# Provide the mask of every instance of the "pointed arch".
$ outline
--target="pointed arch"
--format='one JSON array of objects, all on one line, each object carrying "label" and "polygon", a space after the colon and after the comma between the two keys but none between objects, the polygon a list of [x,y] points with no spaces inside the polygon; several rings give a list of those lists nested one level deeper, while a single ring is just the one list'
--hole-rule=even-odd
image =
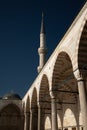
[{"label": "pointed arch", "polygon": [[44,74],[42,77],[40,86],[39,95],[39,103],[42,108],[43,108],[45,113],[49,113],[51,110],[51,103],[49,91],[49,82],[47,76]]},{"label": "pointed arch", "polygon": [[31,100],[31,108],[37,108],[37,91],[35,87],[34,87]]},{"label": "pointed arch", "polygon": [[3,124],[0,123],[0,129],[4,130],[2,129],[6,130],[7,129],[12,130],[10,129],[19,130],[21,128],[23,130],[23,122],[20,109],[19,110],[18,106],[12,103],[7,105],[0,111],[0,116],[1,114],[0,118],[0,122],[3,122]]},{"label": "pointed arch", "polygon": [[52,81],[52,85],[53,89],[52,87],[53,90],[58,89],[70,90],[70,89],[74,91],[75,90],[77,89],[76,82],[76,80],[73,73],[73,69],[71,60],[69,56],[66,52],[62,51],[62,53],[61,51],[57,57],[54,67]]},{"label": "pointed arch", "polygon": [[85,24],[82,31],[79,43],[78,52],[78,68],[81,69],[87,70],[87,21],[86,19]]},{"label": "pointed arch", "polygon": [[49,82],[47,76],[44,74],[42,77],[40,86],[39,95],[39,100],[41,101],[45,101],[45,95],[46,97],[46,101],[48,96],[49,99]]},{"label": "pointed arch", "polygon": [[87,47],[87,43],[86,45],[87,41],[87,12],[84,16],[84,17],[81,23],[79,31],[77,35],[78,38],[77,39],[76,47],[74,48],[76,48],[75,52],[74,61],[74,70],[79,69],[79,70],[84,69],[86,69],[87,64],[86,66],[87,60],[85,57],[87,56],[87,51],[86,53]]},{"label": "pointed arch", "polygon": [[[65,52],[60,52],[58,56],[57,57],[54,67],[53,74],[52,82],[52,86],[57,86],[57,80],[60,80],[62,74],[66,72],[67,70],[71,70],[72,72],[72,64],[68,54]],[[63,79],[63,76],[62,77]]]},{"label": "pointed arch", "polygon": [[12,107],[14,111],[14,108],[16,112],[17,110],[17,114],[18,112],[20,116],[21,114],[20,108],[16,105],[17,104],[11,103],[3,107],[0,111],[0,112],[7,111],[9,110],[7,109],[12,109]]},{"label": "pointed arch", "polygon": [[67,108],[65,111],[63,118],[63,127],[75,126],[76,128],[77,125],[75,116],[73,112],[70,108]]},{"label": "pointed arch", "polygon": [[30,122],[31,120],[30,126],[31,128],[29,129],[36,130],[38,129],[38,111],[37,98],[37,91],[35,87],[34,87],[32,95],[31,103],[31,107],[30,118]]}]

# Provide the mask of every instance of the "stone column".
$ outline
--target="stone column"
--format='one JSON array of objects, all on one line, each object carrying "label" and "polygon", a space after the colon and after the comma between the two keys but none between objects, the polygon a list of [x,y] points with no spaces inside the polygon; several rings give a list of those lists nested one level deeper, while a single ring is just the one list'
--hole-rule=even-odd
[{"label": "stone column", "polygon": [[56,100],[54,95],[52,91],[50,91],[51,101],[51,114],[52,126],[52,130],[58,130],[57,117],[57,109]]},{"label": "stone column", "polygon": [[25,121],[24,126],[24,130],[29,130],[29,112],[25,112]]},{"label": "stone column", "polygon": [[86,82],[85,78],[84,73],[77,73],[76,78],[77,78],[78,86],[79,96],[80,106],[82,114],[83,126],[83,130],[87,130],[87,101],[86,88]]},{"label": "stone column", "polygon": [[38,105],[38,130],[44,130],[44,112],[40,105]]},{"label": "stone column", "polygon": [[78,84],[79,96],[81,109],[83,121],[83,124],[84,130],[87,130],[87,102],[86,91],[86,87],[85,80],[81,78],[82,79],[78,79]]}]

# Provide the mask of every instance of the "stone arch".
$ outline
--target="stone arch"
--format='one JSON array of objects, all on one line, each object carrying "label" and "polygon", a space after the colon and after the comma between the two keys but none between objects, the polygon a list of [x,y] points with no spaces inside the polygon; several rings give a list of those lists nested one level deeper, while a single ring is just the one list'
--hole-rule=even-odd
[{"label": "stone arch", "polygon": [[[86,13],[83,20],[81,24],[81,26],[79,30],[79,33],[77,34],[78,36],[76,46],[75,54],[74,58],[75,56],[74,61],[74,70],[78,69],[82,69],[86,67],[86,64],[87,62],[85,58],[87,55],[86,51],[87,47],[86,43],[87,41],[87,20],[86,16],[87,18],[87,13]],[[82,62],[84,63],[81,63]]]},{"label": "stone arch", "polygon": [[68,69],[72,69],[72,65],[69,57],[66,52],[63,51],[59,53],[56,59],[53,71],[52,84],[53,87],[57,86],[58,82],[57,82],[61,77],[61,73],[63,73]]},{"label": "stone arch", "polygon": [[71,127],[76,127],[77,125],[76,119],[73,111],[69,108],[67,108],[64,113],[63,120],[63,127],[65,128],[68,127],[66,128]]},{"label": "stone arch", "polygon": [[85,24],[82,31],[79,43],[78,50],[78,66],[79,70],[82,69],[87,70],[87,21],[86,19]]},{"label": "stone arch", "polygon": [[10,104],[6,105],[0,112],[0,116],[1,114],[0,119],[0,129],[3,130],[8,130],[6,129],[13,130],[17,130],[22,129],[23,130],[23,122],[21,112],[17,105],[13,104]]},{"label": "stone arch", "polygon": [[[47,76],[44,74],[42,77],[40,85],[39,96],[39,101],[45,102],[43,101],[47,100],[47,98],[49,98],[49,82]],[[46,95],[47,97],[45,97]],[[48,100],[49,100],[50,99],[48,99]]]},{"label": "stone arch", "polygon": [[[52,85],[53,89],[52,87],[53,90],[57,88],[59,88],[65,84],[69,82],[68,81],[72,79],[73,80],[74,79],[75,80],[73,72],[72,62],[69,56],[66,52],[63,51],[59,53],[56,60],[53,71],[52,81]],[[74,83],[75,82],[71,83],[74,84]]]},{"label": "stone arch", "polygon": [[44,115],[40,118],[43,118],[41,119],[42,121],[41,122],[43,130],[45,129],[45,119],[48,114],[51,116],[51,104],[49,90],[49,83],[48,78],[46,74],[45,73],[42,77],[40,85],[39,96],[39,103],[41,110],[41,111],[40,115]]},{"label": "stone arch", "polygon": [[21,115],[21,111],[19,107],[15,104],[14,103],[10,103],[6,105],[0,110],[0,112],[1,112],[5,110],[8,110],[8,108],[14,108],[12,109],[16,108],[14,109],[19,112],[19,115]]},{"label": "stone arch", "polygon": [[37,91],[35,87],[33,89],[31,101],[31,108],[37,108]]},{"label": "stone arch", "polygon": [[25,110],[26,106],[25,108],[25,102],[22,103],[23,112],[25,112],[26,108]]},{"label": "stone arch", "polygon": [[38,111],[37,98],[37,91],[35,87],[34,87],[31,100],[31,106],[30,110],[31,108],[30,112],[31,110],[30,115],[30,122],[31,122],[30,126],[31,128],[29,129],[36,130],[38,129]]},{"label": "stone arch", "polygon": [[[77,110],[77,107],[76,106],[78,105],[77,101],[78,103],[78,87],[76,79],[74,76],[72,64],[72,62],[69,56],[66,52],[63,51],[59,53],[56,60],[53,72],[52,83],[52,89],[55,93],[56,97],[57,108],[60,108],[60,110],[56,111],[59,113],[60,111],[63,112],[63,109],[67,107],[65,106],[71,106],[72,110],[74,105],[75,107],[75,110]],[[63,126],[63,120],[61,116],[62,121],[61,119],[61,123]]]}]

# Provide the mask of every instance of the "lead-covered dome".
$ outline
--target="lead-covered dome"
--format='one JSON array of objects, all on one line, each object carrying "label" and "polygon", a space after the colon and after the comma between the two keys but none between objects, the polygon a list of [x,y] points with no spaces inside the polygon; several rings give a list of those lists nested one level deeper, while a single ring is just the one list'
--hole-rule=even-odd
[{"label": "lead-covered dome", "polygon": [[14,93],[9,93],[5,95],[4,95],[2,99],[6,99],[17,100],[21,100],[21,98],[18,94]]}]

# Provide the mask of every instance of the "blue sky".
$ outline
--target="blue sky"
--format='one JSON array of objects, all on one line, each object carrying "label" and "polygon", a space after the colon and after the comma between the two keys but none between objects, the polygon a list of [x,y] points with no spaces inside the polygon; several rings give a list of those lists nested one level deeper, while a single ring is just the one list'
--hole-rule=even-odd
[{"label": "blue sky", "polygon": [[35,79],[38,74],[37,71],[37,67],[39,62],[39,58],[37,50],[38,50],[39,44],[39,36],[41,23],[41,19],[42,11],[44,12],[44,17],[46,32],[46,42],[48,50],[47,60],[51,54],[56,47],[58,43],[62,38],[65,33],[80,10],[83,6],[85,4],[86,0],[72,0],[68,1],[62,0],[64,1],[54,0],[37,0],[39,1],[31,0],[2,0],[4,1],[0,1],[0,97],[7,93],[12,92],[18,93],[22,98],[26,92],[29,88]]}]

